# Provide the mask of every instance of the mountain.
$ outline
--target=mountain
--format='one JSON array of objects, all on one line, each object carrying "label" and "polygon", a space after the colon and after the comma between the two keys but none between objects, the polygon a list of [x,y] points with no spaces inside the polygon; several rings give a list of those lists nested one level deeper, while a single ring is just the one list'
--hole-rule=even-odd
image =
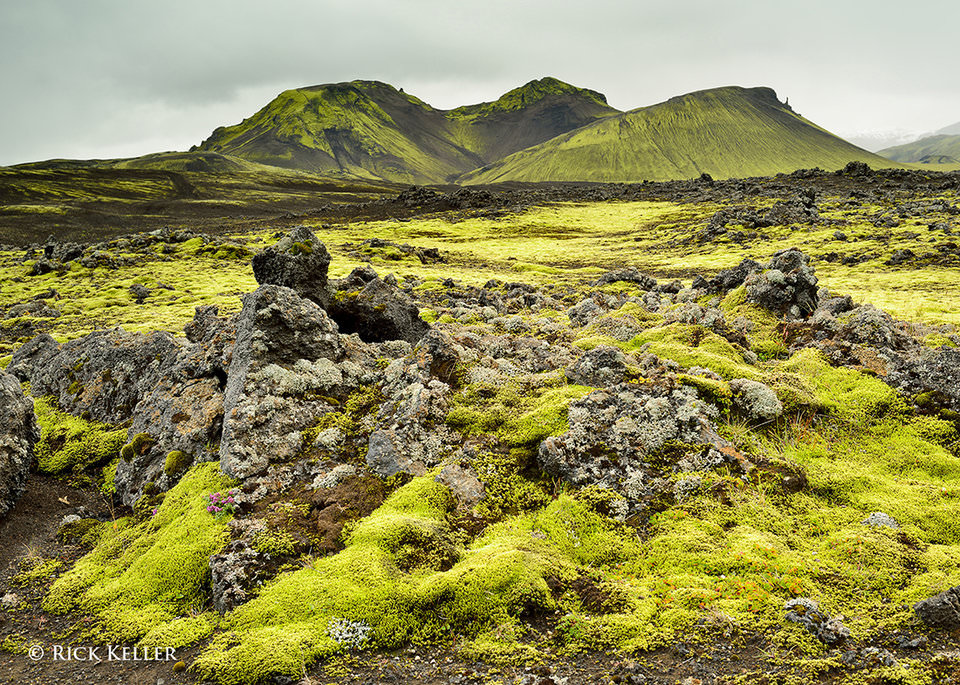
[{"label": "mountain", "polygon": [[934,135],[960,135],[960,122],[956,123],[936,131]]},{"label": "mountain", "polygon": [[[888,148],[880,151],[879,154],[888,159],[901,163],[954,164],[960,163],[960,135],[944,135],[928,136],[915,142]],[[957,126],[944,129],[948,130]]]},{"label": "mountain", "polygon": [[215,152],[260,163],[327,174],[405,182],[433,183],[451,180],[463,173],[616,112],[598,92],[576,88],[551,77],[533,81],[504,95],[496,101],[443,112],[390,85],[375,81],[354,81],[285,91],[257,113],[234,126],[217,128],[199,147],[199,151]]},{"label": "mountain", "polygon": [[813,167],[836,169],[856,159],[877,167],[893,166],[889,161],[855,146],[809,122],[779,100],[771,88],[724,87],[682,95],[659,104],[608,117],[509,156],[496,163],[467,174],[458,180],[465,183],[489,183],[507,181],[574,181],[629,182],[691,178],[706,173],[718,178],[768,175]]},{"label": "mountain", "polygon": [[475,151],[489,164],[512,153],[540,143],[599,119],[620,113],[607,104],[605,96],[596,91],[578,88],[553,78],[548,77],[530,82],[505,94],[494,102],[461,107],[447,112],[447,117],[459,124],[459,141],[465,146]]},{"label": "mountain", "polygon": [[925,133],[919,134],[915,131],[900,130],[892,130],[868,132],[861,132],[850,134],[840,134],[842,138],[856,146],[875,153],[886,148],[913,142],[924,136],[930,134]]}]

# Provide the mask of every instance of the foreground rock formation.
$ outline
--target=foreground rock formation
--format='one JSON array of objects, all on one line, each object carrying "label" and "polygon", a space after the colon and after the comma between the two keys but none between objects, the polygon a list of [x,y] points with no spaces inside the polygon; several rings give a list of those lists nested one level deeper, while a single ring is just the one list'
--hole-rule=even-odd
[{"label": "foreground rock formation", "polygon": [[[43,601],[50,612],[84,611],[106,636],[152,646],[165,640],[204,644],[194,667],[201,676],[232,683],[299,674],[303,664],[349,648],[402,646],[451,634],[522,653],[524,642],[495,632],[537,616],[553,622],[552,645],[665,645],[692,631],[781,631],[776,639],[828,650],[897,625],[913,632],[909,609],[937,631],[955,626],[955,597],[944,586],[955,532],[948,478],[956,470],[960,367],[955,333],[910,325],[821,288],[807,255],[791,249],[684,284],[658,281],[632,267],[609,271],[581,290],[491,280],[481,287],[446,280],[427,287],[361,266],[343,279],[328,279],[330,253],[309,229],[297,228],[252,260],[258,285],[232,317],[200,306],[182,337],[110,329],[61,343],[43,334],[19,346],[1,380],[5,421],[0,453],[0,501],[13,502],[33,457],[33,413],[18,380],[59,420],[127,432],[118,460],[105,466],[104,486],[126,507],[122,525],[78,515],[61,529],[62,539],[81,540],[94,551],[56,579]],[[140,585],[142,594],[117,590]]]}]

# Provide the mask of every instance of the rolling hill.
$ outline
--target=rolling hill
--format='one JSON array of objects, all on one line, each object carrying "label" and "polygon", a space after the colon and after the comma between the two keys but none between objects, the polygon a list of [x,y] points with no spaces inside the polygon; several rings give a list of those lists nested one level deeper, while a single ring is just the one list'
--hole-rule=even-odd
[{"label": "rolling hill", "polygon": [[552,78],[532,81],[495,101],[446,111],[435,109],[414,96],[378,81],[354,81],[285,91],[257,113],[235,126],[217,128],[199,147],[198,151],[221,153],[259,163],[311,171],[317,173],[404,182],[431,183],[450,181],[463,173],[616,112],[598,92],[580,89]]},{"label": "rolling hill", "polygon": [[608,117],[509,156],[500,161],[464,175],[459,180],[464,183],[489,183],[507,181],[573,181],[628,182],[690,178],[706,173],[718,178],[767,175],[814,167],[837,169],[852,161],[862,161],[876,167],[892,167],[891,162],[840,139],[798,115],[769,88],[724,87],[682,95],[659,104]]},{"label": "rolling hill", "polygon": [[[943,134],[927,137],[912,143],[896,146],[881,150],[878,154],[888,159],[903,163],[938,164],[960,164],[960,135]],[[960,125],[956,125],[948,128],[960,128]]]}]

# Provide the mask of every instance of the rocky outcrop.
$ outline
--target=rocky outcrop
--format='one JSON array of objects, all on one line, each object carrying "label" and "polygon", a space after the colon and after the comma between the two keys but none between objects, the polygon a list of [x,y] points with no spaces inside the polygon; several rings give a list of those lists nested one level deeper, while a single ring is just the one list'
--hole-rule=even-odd
[{"label": "rocky outcrop", "polygon": [[592,284],[596,287],[619,282],[636,283],[640,290],[650,290],[656,287],[657,283],[656,279],[641,272],[635,267],[627,267],[623,269],[610,271],[604,274]]},{"label": "rocky outcrop", "polygon": [[604,387],[614,385],[625,380],[628,372],[626,357],[620,349],[606,345],[599,345],[581,356],[573,365],[566,370],[566,377],[570,383],[596,387]]},{"label": "rocky outcrop", "polygon": [[458,363],[465,352],[453,339],[434,329],[424,337],[407,357],[393,361],[384,372],[385,380],[383,391],[386,400],[381,406],[376,419],[378,428],[370,435],[366,460],[371,471],[382,477],[388,477],[400,472],[421,475],[452,452],[460,436],[442,424],[447,413],[451,387],[458,384]]},{"label": "rocky outcrop", "polygon": [[[658,494],[656,480],[680,470],[689,471],[705,470],[729,462],[742,469],[747,463],[732,446],[718,435],[712,421],[717,412],[713,407],[701,402],[692,388],[678,387],[663,379],[657,383],[623,384],[592,392],[582,399],[571,403],[568,412],[569,428],[564,434],[546,438],[539,447],[538,462],[548,474],[560,477],[576,486],[598,485],[613,489],[635,503],[649,500]],[[681,453],[661,454],[666,445],[682,443],[691,447]]]},{"label": "rocky outcrop", "polygon": [[329,300],[327,277],[330,260],[330,255],[325,246],[308,228],[299,225],[274,245],[263,249],[252,258],[252,267],[257,283],[261,285],[274,285],[288,288],[324,307]]},{"label": "rocky outcrop", "polygon": [[20,384],[14,376],[0,371],[0,517],[4,516],[14,506],[24,489],[28,473],[34,458],[33,448],[40,436],[36,425],[32,400],[24,396]]},{"label": "rocky outcrop", "polygon": [[282,461],[292,459],[302,447],[302,432],[319,416],[334,409],[326,398],[344,393],[344,376],[334,363],[343,355],[343,349],[337,326],[317,304],[301,297],[291,289],[275,285],[264,285],[245,297],[242,311],[238,316],[236,341],[227,377],[224,401],[224,424],[219,455],[222,470],[231,476],[243,478],[264,472],[271,461]]},{"label": "rocky outcrop", "polygon": [[809,263],[809,257],[795,248],[779,252],[764,265],[762,271],[750,273],[745,279],[747,299],[786,318],[793,319],[805,318],[815,311],[818,300],[817,279]]},{"label": "rocky outcrop", "polygon": [[97,331],[86,336],[60,345],[47,335],[36,339],[12,361],[11,366],[18,377],[29,377],[33,396],[53,395],[62,410],[77,415],[85,415],[96,421],[118,424],[131,419],[137,405],[144,396],[156,387],[160,379],[185,345],[164,331],[148,334],[130,333],[117,328],[107,331]]}]

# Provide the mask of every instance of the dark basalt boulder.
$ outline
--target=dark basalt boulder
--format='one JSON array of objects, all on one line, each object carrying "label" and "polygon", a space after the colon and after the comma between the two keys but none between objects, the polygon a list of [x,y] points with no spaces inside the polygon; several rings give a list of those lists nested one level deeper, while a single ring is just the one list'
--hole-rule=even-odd
[{"label": "dark basalt boulder", "polygon": [[14,376],[21,382],[30,382],[34,367],[40,359],[54,355],[61,345],[49,334],[44,333],[34,337],[19,347],[14,353],[6,371]]},{"label": "dark basalt boulder", "polygon": [[917,616],[925,623],[933,627],[951,630],[960,627],[960,585],[949,589],[939,594],[916,603],[913,608]]},{"label": "dark basalt boulder", "polygon": [[[117,494],[124,503],[131,507],[143,493],[147,483],[152,483],[159,492],[169,490],[192,464],[218,459],[219,454],[210,447],[220,440],[223,417],[223,392],[236,334],[235,319],[217,318],[217,307],[198,307],[193,322],[186,326],[190,344],[180,346],[178,353],[167,358],[160,370],[155,384],[142,395],[134,410],[128,434],[129,444],[138,447],[125,450],[117,467],[116,480]],[[137,436],[150,436],[146,440],[142,438],[137,442]]]},{"label": "dark basalt boulder", "polygon": [[258,252],[252,259],[252,268],[258,285],[274,285],[288,288],[324,307],[328,301],[327,275],[331,257],[324,244],[306,227],[298,226],[277,243]]},{"label": "dark basalt boulder", "polygon": [[32,400],[24,396],[19,382],[14,376],[0,371],[0,517],[4,516],[14,506],[24,489],[28,473],[34,458],[34,446],[39,438],[39,430],[36,425]]},{"label": "dark basalt boulder", "polygon": [[116,424],[129,420],[142,397],[156,387],[160,379],[185,345],[166,332],[156,332],[149,334],[129,333],[119,328],[107,331],[98,331],[58,346],[49,336],[40,336],[25,345],[26,350],[20,350],[11,364],[18,377],[26,377],[28,369],[32,395],[37,396],[53,395],[61,409],[75,415],[86,416],[95,421]]},{"label": "dark basalt boulder", "polygon": [[[744,259],[738,266],[721,271],[708,281],[710,290],[722,292],[736,288],[743,284],[743,283],[749,275],[762,269],[761,265],[756,261],[749,259]],[[697,282],[693,287],[702,287],[702,282]]]},{"label": "dark basalt boulder", "polygon": [[636,283],[641,290],[650,290],[656,287],[657,283],[656,279],[641,272],[635,267],[626,267],[628,268],[610,271],[604,274],[593,283],[593,286],[600,286],[617,282],[625,282]]}]

